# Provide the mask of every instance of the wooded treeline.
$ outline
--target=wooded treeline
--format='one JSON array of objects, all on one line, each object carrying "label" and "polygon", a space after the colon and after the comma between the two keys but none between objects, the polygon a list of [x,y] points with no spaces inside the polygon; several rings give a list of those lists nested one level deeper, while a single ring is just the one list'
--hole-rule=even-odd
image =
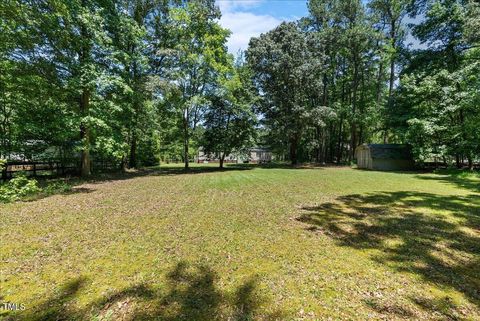
[{"label": "wooded treeline", "polygon": [[[459,167],[468,161],[469,167],[480,155],[480,124],[478,116],[480,111],[479,51],[478,32],[480,14],[478,2],[449,0],[372,0],[367,2],[352,0],[309,0],[310,15],[295,23],[284,23],[273,30],[251,41],[247,54],[248,62],[254,72],[254,80],[263,100],[260,108],[268,133],[270,145],[294,163],[299,161],[334,162],[340,163],[353,161],[356,146],[363,143],[411,143],[417,160],[456,162]],[[407,46],[409,38],[418,42],[413,46]]]},{"label": "wooded treeline", "polygon": [[[252,98],[243,82],[249,82],[241,64],[235,64],[233,57],[227,53],[226,42],[229,32],[218,24],[220,13],[213,0],[180,1],[174,0],[9,0],[1,2],[1,76],[0,80],[1,114],[1,158],[24,157],[31,159],[58,157],[63,158],[78,157],[81,161],[82,175],[89,175],[91,158],[117,161],[125,167],[158,164],[159,158],[185,161],[186,168],[204,137],[210,137],[208,147],[211,151],[222,155],[241,148],[250,141],[255,118],[248,100]],[[240,133],[235,138],[229,137],[229,131]]]},{"label": "wooded treeline", "polygon": [[[161,160],[181,160],[188,166],[200,146],[222,158],[231,153],[241,153],[250,146],[259,145],[270,147],[279,158],[296,163],[306,161],[346,163],[353,160],[355,147],[364,142],[397,142],[412,144],[418,160],[437,159],[471,165],[480,155],[479,5],[473,1],[435,0],[372,0],[366,3],[359,0],[312,0],[308,3],[310,15],[296,22],[283,23],[275,29],[252,40],[245,54],[235,58],[227,52],[226,42],[230,32],[219,25],[220,11],[212,0],[5,0],[0,3],[0,159],[79,159],[83,175],[89,175],[91,159],[115,161],[123,167],[155,165]],[[422,45],[416,49],[405,46],[409,29]],[[416,23],[411,29],[408,21]]]}]

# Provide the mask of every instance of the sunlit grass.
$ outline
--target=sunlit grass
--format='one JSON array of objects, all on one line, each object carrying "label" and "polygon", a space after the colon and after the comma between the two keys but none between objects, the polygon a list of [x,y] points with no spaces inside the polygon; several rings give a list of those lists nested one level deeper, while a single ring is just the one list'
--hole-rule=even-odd
[{"label": "sunlit grass", "polygon": [[476,176],[451,174],[386,173],[338,168],[308,168],[229,166],[223,171],[194,164],[190,172],[184,173],[178,165],[143,172],[101,177],[74,187],[72,191],[29,202],[0,205],[2,250],[1,301],[24,303],[27,310],[18,313],[0,312],[11,319],[65,319],[138,320],[147,319],[170,320],[239,320],[396,319],[458,319],[475,320],[480,318],[480,198]]}]

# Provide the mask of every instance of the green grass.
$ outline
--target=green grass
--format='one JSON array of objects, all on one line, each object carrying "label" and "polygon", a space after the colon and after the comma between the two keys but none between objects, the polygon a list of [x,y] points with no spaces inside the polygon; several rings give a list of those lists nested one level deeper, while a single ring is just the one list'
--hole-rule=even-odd
[{"label": "green grass", "polygon": [[307,168],[230,166],[222,172],[210,167],[198,167],[187,173],[173,167],[150,171],[102,177],[76,186],[69,192],[32,201],[0,205],[1,229],[1,277],[0,302],[25,303],[26,310],[14,313],[0,310],[0,317],[15,320],[319,320],[413,319],[442,320],[456,319],[480,320],[480,180],[478,175],[453,172],[427,173],[391,173],[355,170],[347,168]]}]

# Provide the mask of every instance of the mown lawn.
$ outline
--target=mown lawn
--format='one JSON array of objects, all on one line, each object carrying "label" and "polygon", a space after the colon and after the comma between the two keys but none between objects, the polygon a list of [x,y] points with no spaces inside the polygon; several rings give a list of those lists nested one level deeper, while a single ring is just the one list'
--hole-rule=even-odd
[{"label": "mown lawn", "polygon": [[0,302],[24,303],[27,309],[14,313],[0,310],[0,316],[8,320],[299,320],[355,320],[378,319],[480,320],[480,178],[473,175],[371,172],[344,168],[267,168],[230,166],[225,171],[216,171],[210,167],[196,168],[186,175],[176,167],[103,178],[76,186],[71,193],[51,196],[34,201],[0,205],[1,229],[1,277]]}]

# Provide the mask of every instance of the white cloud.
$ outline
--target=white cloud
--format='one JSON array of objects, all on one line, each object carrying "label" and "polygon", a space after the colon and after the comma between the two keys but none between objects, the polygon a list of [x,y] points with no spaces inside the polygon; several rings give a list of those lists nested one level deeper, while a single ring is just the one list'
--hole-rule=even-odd
[{"label": "white cloud", "polygon": [[230,12],[235,10],[242,9],[246,9],[254,7],[264,1],[265,0],[216,0],[216,2],[220,9],[222,13]]},{"label": "white cloud", "polygon": [[230,53],[236,54],[240,49],[243,50],[247,49],[250,38],[259,36],[262,33],[264,33],[274,28],[282,22],[282,20],[270,15],[252,13],[247,11],[253,8],[264,0],[217,0],[217,3],[221,10],[222,16],[219,23],[225,28],[229,29],[232,33],[228,41],[228,48]]},{"label": "white cloud", "polygon": [[240,48],[243,50],[247,49],[250,38],[255,37],[272,29],[281,23],[281,20],[269,15],[258,15],[247,12],[229,12],[223,14],[220,23],[223,27],[229,29],[232,33],[228,41],[229,52],[236,54]]}]

